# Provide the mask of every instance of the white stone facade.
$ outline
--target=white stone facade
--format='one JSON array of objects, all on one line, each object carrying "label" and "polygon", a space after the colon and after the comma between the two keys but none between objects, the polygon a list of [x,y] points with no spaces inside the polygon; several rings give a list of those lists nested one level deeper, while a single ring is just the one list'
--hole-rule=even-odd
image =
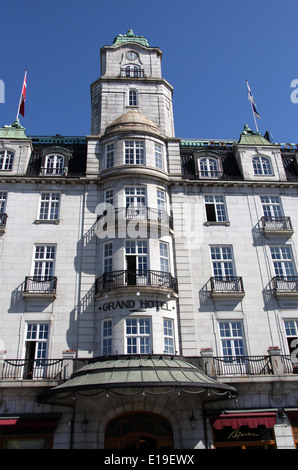
[{"label": "white stone facade", "polygon": [[[22,447],[25,439],[30,447],[86,449],[211,449],[220,447],[295,448],[298,442],[297,429],[296,369],[292,343],[298,336],[297,217],[298,173],[295,151],[272,143],[245,127],[238,141],[189,141],[175,138],[172,104],[172,88],[161,74],[161,50],[148,45],[145,39],[130,32],[101,49],[101,77],[91,85],[91,134],[85,137],[28,137],[18,122],[0,129],[0,274],[1,278],[0,363],[0,447]],[[117,433],[115,429],[130,422],[130,431]]]}]

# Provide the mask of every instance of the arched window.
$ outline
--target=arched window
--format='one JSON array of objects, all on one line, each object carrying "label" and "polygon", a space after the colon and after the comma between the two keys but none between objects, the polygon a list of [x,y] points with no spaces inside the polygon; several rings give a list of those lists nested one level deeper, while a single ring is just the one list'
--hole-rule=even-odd
[{"label": "arched window", "polygon": [[137,65],[135,65],[129,64],[125,66],[125,73],[126,77],[141,77],[141,70],[139,66]]},{"label": "arched window", "polygon": [[59,155],[51,154],[53,155],[48,155],[45,160],[45,163],[44,174],[49,175],[63,175],[65,172],[64,156],[63,155]]},{"label": "arched window", "polygon": [[204,157],[199,159],[199,176],[202,178],[218,178],[221,174],[219,167],[219,164],[218,159],[211,157]]},{"label": "arched window", "polygon": [[254,174],[257,175],[271,175],[273,174],[271,164],[270,158],[263,156],[256,156],[252,159]]},{"label": "arched window", "polygon": [[138,92],[136,90],[132,89],[128,91],[130,92],[129,93],[128,102],[129,106],[137,106],[138,104]]},{"label": "arched window", "polygon": [[12,170],[14,155],[14,151],[4,150],[0,152],[0,170],[8,170],[8,171]]}]

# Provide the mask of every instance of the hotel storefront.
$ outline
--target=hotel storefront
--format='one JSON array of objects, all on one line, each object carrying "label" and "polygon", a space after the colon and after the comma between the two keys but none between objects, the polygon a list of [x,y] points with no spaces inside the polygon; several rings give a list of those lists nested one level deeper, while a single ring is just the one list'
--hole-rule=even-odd
[{"label": "hotel storefront", "polygon": [[276,449],[274,433],[274,427],[276,420],[276,411],[269,412],[223,413],[210,417],[210,422],[212,429],[214,447],[217,449]]}]

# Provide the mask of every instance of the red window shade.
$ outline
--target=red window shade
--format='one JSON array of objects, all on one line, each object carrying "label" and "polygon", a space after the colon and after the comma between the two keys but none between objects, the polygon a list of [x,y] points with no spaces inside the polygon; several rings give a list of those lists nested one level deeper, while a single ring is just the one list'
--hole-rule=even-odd
[{"label": "red window shade", "polygon": [[244,413],[222,414],[218,416],[210,418],[212,426],[216,429],[222,429],[226,426],[230,426],[234,429],[237,429],[242,426],[247,426],[250,428],[257,428],[257,426],[262,425],[268,428],[272,428],[276,421],[276,412],[269,412],[265,413]]}]

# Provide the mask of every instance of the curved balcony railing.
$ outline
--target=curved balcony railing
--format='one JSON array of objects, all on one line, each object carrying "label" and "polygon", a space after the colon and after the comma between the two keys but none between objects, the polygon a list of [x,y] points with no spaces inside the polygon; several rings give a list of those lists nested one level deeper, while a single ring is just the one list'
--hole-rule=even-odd
[{"label": "curved balcony railing", "polygon": [[298,294],[298,276],[277,276],[272,278],[272,287],[275,293],[278,294]]},{"label": "curved balcony railing", "polygon": [[171,216],[164,210],[153,208],[147,207],[142,205],[138,207],[131,206],[123,208],[110,208],[101,215],[99,215],[97,220],[99,220],[103,217],[110,217],[116,221],[140,220],[149,222],[162,223],[169,225],[170,228],[173,229],[173,220]]},{"label": "curved balcony railing", "polygon": [[277,233],[284,232],[288,232],[293,233],[293,229],[290,217],[281,216],[277,217],[273,216],[263,216],[261,219],[261,223],[262,229],[265,233],[268,232]]},{"label": "curved balcony railing", "polygon": [[24,289],[24,293],[33,293],[40,294],[53,293],[53,295],[56,291],[57,283],[57,278],[53,276],[27,276],[25,279]]},{"label": "curved balcony railing", "polygon": [[177,280],[169,272],[165,272],[152,270],[119,270],[105,273],[95,281],[95,294],[98,295],[106,289],[114,289],[126,287],[131,287],[135,286],[139,288],[146,287],[165,289],[169,289],[177,293],[178,289]]}]

